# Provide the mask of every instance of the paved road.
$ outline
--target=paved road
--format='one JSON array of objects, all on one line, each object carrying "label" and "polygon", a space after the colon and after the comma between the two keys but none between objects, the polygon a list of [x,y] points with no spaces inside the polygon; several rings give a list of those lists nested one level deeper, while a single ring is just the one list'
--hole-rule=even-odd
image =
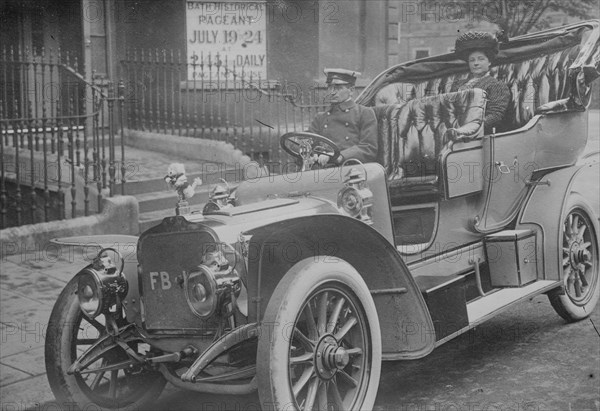
[{"label": "paved road", "polygon": [[[428,411],[497,410],[507,411],[560,410],[600,410],[600,307],[596,308],[590,319],[574,324],[567,324],[555,314],[545,296],[539,296],[511,309],[472,331],[444,345],[425,358],[417,361],[385,363],[376,404],[376,410]],[[44,372],[43,339],[49,313],[60,290],[73,274],[84,265],[86,254],[80,250],[62,251],[59,256],[54,248],[20,250],[16,256],[5,257],[6,250],[2,250],[0,281],[0,410],[58,410],[48,386]],[[214,396],[180,391],[169,386],[155,405],[155,409],[172,409],[213,411],[230,410],[242,411],[259,409],[257,395],[238,397]],[[600,114],[596,111],[590,115],[590,140],[587,151],[599,150]],[[598,181],[589,181],[590,185],[597,186]]]},{"label": "paved road", "polygon": [[[422,360],[384,363],[383,371],[375,409],[379,411],[519,411],[600,410],[600,308],[597,307],[590,319],[576,324],[567,324],[554,312],[545,296],[539,296],[514,308],[439,348]],[[162,396],[157,404],[158,409],[251,411],[258,409],[258,397],[254,395],[240,398],[208,395],[169,390]]]}]

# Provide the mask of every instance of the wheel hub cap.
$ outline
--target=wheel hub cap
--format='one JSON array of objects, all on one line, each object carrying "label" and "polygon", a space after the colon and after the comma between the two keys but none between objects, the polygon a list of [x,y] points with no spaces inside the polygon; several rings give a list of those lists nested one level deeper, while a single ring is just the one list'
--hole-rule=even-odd
[{"label": "wheel hub cap", "polygon": [[578,241],[573,241],[570,246],[569,255],[569,261],[572,268],[577,269],[578,265],[582,263],[583,256],[585,255],[585,250],[581,249],[580,250],[580,245]]},{"label": "wheel hub cap", "polygon": [[590,261],[591,260],[591,256],[589,251],[587,250],[578,250],[577,254],[576,254],[574,259],[576,264],[585,264],[585,263]]},{"label": "wheel hub cap", "polygon": [[315,360],[317,374],[323,379],[331,379],[337,371],[346,367],[350,361],[350,357],[347,351],[343,347],[339,346],[335,338],[331,335],[326,335],[322,337],[317,345],[315,352]]}]

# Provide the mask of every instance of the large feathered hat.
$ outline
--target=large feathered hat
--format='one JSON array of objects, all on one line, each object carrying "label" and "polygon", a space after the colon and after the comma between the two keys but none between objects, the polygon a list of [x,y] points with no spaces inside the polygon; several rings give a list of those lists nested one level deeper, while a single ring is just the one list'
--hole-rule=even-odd
[{"label": "large feathered hat", "polygon": [[477,50],[484,52],[490,60],[493,60],[498,53],[499,49],[498,42],[495,36],[490,33],[484,32],[468,32],[461,35],[456,39],[455,46],[455,52],[462,60],[467,60],[470,53]]}]

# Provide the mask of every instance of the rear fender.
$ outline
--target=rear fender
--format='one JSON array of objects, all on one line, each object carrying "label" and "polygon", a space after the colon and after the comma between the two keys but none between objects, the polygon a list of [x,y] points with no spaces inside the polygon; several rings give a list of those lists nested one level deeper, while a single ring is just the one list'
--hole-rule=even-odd
[{"label": "rear fender", "polygon": [[595,227],[597,238],[600,212],[600,190],[597,181],[600,170],[600,165],[597,161],[559,170],[546,175],[540,180],[545,184],[538,184],[532,191],[518,218],[517,229],[526,228],[534,230],[537,236],[537,256],[538,266],[542,275],[541,279],[552,280],[561,280],[560,276],[562,272],[562,260],[560,230],[566,212],[565,208],[568,197],[573,193],[578,194],[584,198],[590,207],[591,218]]},{"label": "rear fender", "polygon": [[244,233],[251,236],[248,246],[248,273],[249,321],[256,321],[262,318],[272,293],[285,274],[297,263],[307,258],[314,258],[314,264],[328,264],[341,259],[352,265],[361,275],[372,294],[378,313],[382,334],[382,346],[385,359],[413,359],[427,355],[434,347],[435,333],[432,321],[424,300],[408,269],[395,249],[383,236],[371,227],[355,219],[340,215],[318,215],[302,217],[275,223]]}]

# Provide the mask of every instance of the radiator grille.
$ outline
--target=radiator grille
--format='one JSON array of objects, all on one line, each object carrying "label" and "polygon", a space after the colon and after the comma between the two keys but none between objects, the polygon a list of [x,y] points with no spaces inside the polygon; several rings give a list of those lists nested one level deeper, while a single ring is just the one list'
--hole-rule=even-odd
[{"label": "radiator grille", "polygon": [[183,279],[184,273],[193,270],[198,266],[205,251],[215,246],[215,240],[209,232],[201,231],[190,231],[188,232],[174,232],[150,234],[145,236],[141,241],[139,281],[140,291],[143,307],[142,311],[144,328],[149,332],[161,334],[190,334],[211,335],[217,327],[217,319],[212,319],[205,321],[193,315],[186,301]]}]

